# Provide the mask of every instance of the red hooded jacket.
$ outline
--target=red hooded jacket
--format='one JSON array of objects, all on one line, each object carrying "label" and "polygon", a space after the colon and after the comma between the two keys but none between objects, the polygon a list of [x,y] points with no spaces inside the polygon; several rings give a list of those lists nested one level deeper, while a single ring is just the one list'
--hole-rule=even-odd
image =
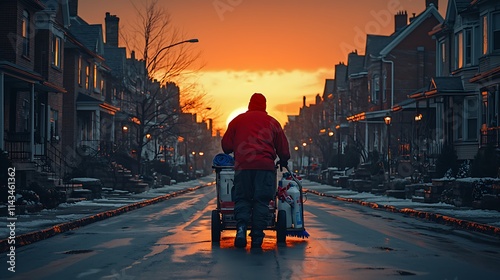
[{"label": "red hooded jacket", "polygon": [[254,93],[250,100],[247,112],[239,115],[230,122],[221,142],[222,148],[225,154],[234,153],[235,165],[235,170],[253,169],[264,170],[274,170],[277,156],[284,161],[288,161],[290,158],[289,143],[279,122],[266,112],[266,99],[261,93]]}]

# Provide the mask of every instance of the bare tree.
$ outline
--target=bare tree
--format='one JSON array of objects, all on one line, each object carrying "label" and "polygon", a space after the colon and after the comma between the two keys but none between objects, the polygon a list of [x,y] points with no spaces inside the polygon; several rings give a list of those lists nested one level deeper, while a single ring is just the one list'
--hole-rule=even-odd
[{"label": "bare tree", "polygon": [[[131,32],[122,33],[127,49],[139,51],[140,60],[133,63],[135,75],[139,81],[136,85],[136,91],[130,100],[134,109],[133,124],[137,130],[135,140],[137,161],[141,170],[143,148],[151,141],[161,139],[165,141],[178,138],[180,132],[187,129],[181,129],[182,126],[189,126],[183,121],[189,119],[180,117],[184,113],[195,113],[207,107],[206,94],[198,88],[195,82],[191,82],[189,78],[203,67],[195,65],[200,57],[200,53],[195,53],[189,43],[197,42],[197,39],[185,39],[179,31],[172,26],[171,19],[166,9],[159,4],[158,0],[144,1],[142,7],[134,6],[139,19]],[[182,92],[177,85],[183,85]]]}]

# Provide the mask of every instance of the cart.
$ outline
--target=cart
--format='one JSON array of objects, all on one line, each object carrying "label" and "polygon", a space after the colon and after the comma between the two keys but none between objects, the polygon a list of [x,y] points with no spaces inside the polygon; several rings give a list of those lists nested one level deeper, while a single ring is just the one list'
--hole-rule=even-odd
[{"label": "cart", "polygon": [[[216,172],[216,179],[217,207],[211,213],[211,237],[212,243],[216,243],[220,242],[222,230],[236,230],[236,221],[234,211],[234,201],[232,201],[232,196],[234,177],[234,170],[233,166],[213,166]],[[286,243],[286,235],[300,236],[298,234],[294,234],[297,230],[291,220],[291,211],[284,206],[290,207],[286,202],[282,202],[278,197],[278,191],[269,204],[269,213],[267,221],[267,230],[276,230],[276,235],[277,243],[280,244]],[[303,211],[301,206],[300,218],[303,222]],[[302,189],[300,185],[300,199],[302,202]],[[251,224],[247,226],[251,230]],[[300,230],[305,232],[302,227]]]}]

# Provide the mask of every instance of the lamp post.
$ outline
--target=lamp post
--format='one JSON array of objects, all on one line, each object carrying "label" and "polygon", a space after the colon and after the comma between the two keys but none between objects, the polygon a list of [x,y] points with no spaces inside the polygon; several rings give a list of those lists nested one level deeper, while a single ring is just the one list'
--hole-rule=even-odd
[{"label": "lamp post", "polygon": [[389,114],[387,114],[384,119],[384,121],[387,127],[387,154],[388,172],[388,177],[389,183],[391,180],[391,175],[390,150],[390,127],[392,118],[391,117]]},{"label": "lamp post", "polygon": [[305,149],[307,145],[307,143],[305,142],[302,143],[303,149],[301,150],[301,154],[302,168],[301,168],[304,172],[304,159]]},{"label": "lamp post", "polygon": [[417,162],[419,159],[420,151],[420,147],[419,130],[419,123],[422,119],[422,114],[418,113],[420,114],[415,115],[414,119],[415,121],[415,132],[416,152],[416,156]]},{"label": "lamp post", "polygon": [[194,39],[185,40],[169,45],[164,47],[157,51],[155,55],[150,61],[147,66],[147,69],[149,69],[149,67],[152,63],[156,63],[156,61],[159,55],[165,50],[178,45],[185,43],[196,43],[200,41],[196,38],[192,38]]}]

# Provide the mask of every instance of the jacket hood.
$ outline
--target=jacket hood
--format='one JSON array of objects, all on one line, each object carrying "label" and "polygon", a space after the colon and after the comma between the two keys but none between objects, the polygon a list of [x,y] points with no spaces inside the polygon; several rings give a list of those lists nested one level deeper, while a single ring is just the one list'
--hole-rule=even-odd
[{"label": "jacket hood", "polygon": [[260,93],[254,93],[251,98],[248,106],[248,110],[251,111],[266,111],[266,100],[265,96]]}]

